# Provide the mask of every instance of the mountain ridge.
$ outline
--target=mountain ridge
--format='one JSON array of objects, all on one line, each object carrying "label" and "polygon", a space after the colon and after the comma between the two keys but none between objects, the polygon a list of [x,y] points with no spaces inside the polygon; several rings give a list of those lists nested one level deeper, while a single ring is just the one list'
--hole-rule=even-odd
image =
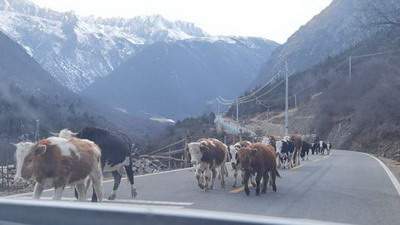
[{"label": "mountain ridge", "polygon": [[[169,21],[159,15],[149,16],[141,16],[128,19],[122,18],[103,18],[91,16],[85,17],[77,15],[73,12],[59,12],[49,9],[42,8],[28,0],[18,0],[12,1],[0,0],[0,29],[15,40],[26,49],[28,53],[32,56],[54,77],[63,85],[78,93],[86,88],[99,78],[105,77],[127,59],[139,52],[146,46],[159,42],[171,42],[192,39],[207,41],[228,41],[232,40],[222,36],[211,36],[192,23],[181,21]],[[274,45],[273,41],[268,41],[269,44]]]}]

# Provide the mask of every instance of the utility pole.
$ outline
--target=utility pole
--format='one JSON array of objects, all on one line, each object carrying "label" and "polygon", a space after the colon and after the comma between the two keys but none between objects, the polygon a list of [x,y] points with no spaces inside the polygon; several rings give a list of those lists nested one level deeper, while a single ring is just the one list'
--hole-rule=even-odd
[{"label": "utility pole", "polygon": [[349,81],[351,81],[352,77],[352,56],[349,56]]},{"label": "utility pole", "polygon": [[35,141],[38,141],[39,139],[40,133],[39,135],[40,125],[40,121],[38,118],[36,121],[36,125],[34,137]]},{"label": "utility pole", "polygon": [[297,108],[297,94],[294,94],[294,100],[295,108]]},{"label": "utility pole", "polygon": [[285,131],[285,136],[289,135],[288,134],[288,64],[286,59],[285,64],[285,122],[284,129],[285,127],[284,133]]},{"label": "utility pole", "polygon": [[236,121],[239,122],[239,101],[237,97],[236,102]]}]

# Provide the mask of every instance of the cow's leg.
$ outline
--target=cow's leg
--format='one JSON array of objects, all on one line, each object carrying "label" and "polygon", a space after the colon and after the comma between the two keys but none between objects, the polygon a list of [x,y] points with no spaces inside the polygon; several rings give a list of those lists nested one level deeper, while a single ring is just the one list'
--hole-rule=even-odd
[{"label": "cow's leg", "polygon": [[225,186],[225,174],[226,173],[225,169],[226,171],[225,167],[225,163],[224,163],[220,166],[221,182],[221,186],[224,190]]},{"label": "cow's leg", "polygon": [[266,193],[267,189],[267,184],[269,180],[269,176],[267,171],[265,174],[264,172],[262,179],[263,177],[262,188],[261,193],[264,194]]},{"label": "cow's leg", "polygon": [[250,192],[248,184],[249,183],[250,173],[246,172],[245,171],[243,178],[244,190],[247,196],[249,196]]},{"label": "cow's leg", "polygon": [[259,195],[260,193],[260,182],[262,177],[262,173],[258,172],[257,171],[256,180],[256,195]]},{"label": "cow's leg", "polygon": [[203,174],[204,180],[204,191],[206,191],[213,188],[212,185],[210,188],[210,182],[214,182],[212,181],[213,177],[212,168],[211,170],[208,166],[204,172],[204,176]]},{"label": "cow's leg", "polygon": [[253,187],[254,187],[258,186],[256,184],[255,177],[251,175],[250,176],[250,181]]},{"label": "cow's leg", "polygon": [[[91,179],[87,178],[86,181],[83,181],[87,183],[84,183],[85,187],[85,195],[86,195],[91,183],[90,184],[90,180]],[[79,194],[77,189],[75,186],[74,190],[74,194],[75,198],[79,200]]]},{"label": "cow's leg", "polygon": [[226,163],[224,163],[225,173],[226,177],[229,177],[229,173],[228,168],[226,165]]},{"label": "cow's leg", "polygon": [[116,171],[112,171],[112,174],[114,181],[113,189],[110,196],[109,195],[108,200],[115,200],[117,195],[117,191],[121,182],[122,175],[120,174],[119,170],[114,170]]},{"label": "cow's leg", "polygon": [[277,170],[275,169],[277,168],[271,170],[271,179],[273,191],[275,192],[277,191],[276,182]]},{"label": "cow's leg", "polygon": [[75,187],[75,191],[77,192],[78,196],[78,200],[81,201],[85,201],[86,199],[86,186],[84,182],[84,181],[80,183],[77,183]]},{"label": "cow's leg", "polygon": [[296,152],[296,157],[295,166],[296,166],[300,165],[301,160],[300,157],[300,152],[301,154],[300,150],[301,151],[299,148]]},{"label": "cow's leg", "polygon": [[197,180],[198,184],[198,186],[202,189],[206,188],[205,187],[203,181],[202,173],[200,169],[196,169],[196,173],[195,176]]},{"label": "cow's leg", "polygon": [[211,180],[211,185],[210,189],[213,189],[214,187],[215,180],[217,176],[217,171],[215,167],[211,168],[212,177]]},{"label": "cow's leg", "polygon": [[132,164],[131,164],[127,166],[125,166],[125,170],[127,174],[127,176],[131,185],[131,196],[132,198],[136,198],[137,194],[137,192],[136,188],[134,184],[134,173],[132,168]]},{"label": "cow's leg", "polygon": [[[91,201],[93,202],[97,202],[98,200],[98,196],[96,194],[96,189],[95,191],[93,180],[100,175],[98,170],[100,170],[101,181],[103,178],[103,174],[102,176],[105,166],[106,162],[101,159],[101,161],[91,173],[89,176],[89,179],[92,183],[92,188],[93,190],[92,197]],[[100,193],[103,194],[103,191]],[[89,188],[88,186],[87,188]]]},{"label": "cow's leg", "polygon": [[64,187],[66,186],[57,186],[59,187],[55,187],[55,193],[53,199],[56,200],[61,200],[63,191],[64,191]]},{"label": "cow's leg", "polygon": [[[97,201],[101,202],[103,199],[103,179],[102,170],[99,165],[95,170],[93,170],[89,176],[93,185],[93,192],[92,201]],[[93,196],[96,196],[96,199],[93,199]]]},{"label": "cow's leg", "polygon": [[239,168],[237,164],[234,166],[233,167],[234,181],[233,187],[236,187],[237,186],[237,182],[239,173]]},{"label": "cow's leg", "polygon": [[44,189],[44,185],[41,183],[37,182],[35,185],[34,190],[33,199],[40,199],[42,193]]}]

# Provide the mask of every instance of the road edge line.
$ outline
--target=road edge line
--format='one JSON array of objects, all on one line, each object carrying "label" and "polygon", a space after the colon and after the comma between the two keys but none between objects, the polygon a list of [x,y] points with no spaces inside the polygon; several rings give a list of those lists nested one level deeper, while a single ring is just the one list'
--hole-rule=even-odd
[{"label": "road edge line", "polygon": [[385,171],[391,181],[397,192],[400,197],[400,184],[398,180],[394,174],[392,172],[380,159],[373,155],[366,153],[362,153],[378,161],[381,166]]}]

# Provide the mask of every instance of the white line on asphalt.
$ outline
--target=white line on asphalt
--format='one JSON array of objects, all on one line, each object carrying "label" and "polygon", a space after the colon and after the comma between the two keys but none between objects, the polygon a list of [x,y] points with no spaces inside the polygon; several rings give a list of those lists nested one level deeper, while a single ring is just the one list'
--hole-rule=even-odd
[{"label": "white line on asphalt", "polygon": [[376,157],[372,155],[367,153],[362,153],[378,161],[381,166],[385,171],[390,179],[396,190],[400,197],[400,184],[396,177],[394,175],[391,171],[381,160]]},{"label": "white line on asphalt", "polygon": [[[181,202],[163,201],[159,201],[139,200],[122,200],[124,199],[116,200],[109,200],[105,199],[102,203],[113,204],[133,204],[148,205],[167,206],[175,206],[179,208],[181,208],[185,206],[190,206],[194,204],[195,203],[189,202]],[[63,196],[62,201],[70,201],[80,203],[74,198],[68,197],[64,197]],[[39,200],[48,200],[53,201],[53,197],[43,197]],[[24,198],[21,198],[22,200],[27,199],[31,199],[27,197]],[[85,201],[88,202],[90,201]]]},{"label": "white line on asphalt", "polygon": [[[154,173],[139,175],[138,175],[134,177],[135,179],[138,178],[150,176],[154,176],[157,175],[170,173],[183,171],[193,169],[193,167],[189,167],[189,168],[178,169],[174,170],[165,171]],[[31,195],[34,193],[32,192],[26,192],[28,193],[23,193],[11,195],[5,196],[3,197],[7,198],[16,198],[24,196]],[[113,179],[107,179],[102,182],[105,183],[113,182]],[[53,189],[55,188],[51,188],[43,191],[43,192],[47,192],[55,190]],[[125,177],[121,179],[124,180],[128,179]]]},{"label": "white line on asphalt", "polygon": [[[188,168],[179,169],[173,170],[165,171],[154,173],[152,173],[140,175],[135,176],[134,178],[138,178],[150,176],[154,176],[157,175],[170,173],[183,171],[192,169],[194,167],[190,167]],[[112,179],[107,179],[109,180],[104,180],[103,183],[106,183],[111,182],[114,180]],[[123,180],[125,180],[128,178],[124,177]]]}]

